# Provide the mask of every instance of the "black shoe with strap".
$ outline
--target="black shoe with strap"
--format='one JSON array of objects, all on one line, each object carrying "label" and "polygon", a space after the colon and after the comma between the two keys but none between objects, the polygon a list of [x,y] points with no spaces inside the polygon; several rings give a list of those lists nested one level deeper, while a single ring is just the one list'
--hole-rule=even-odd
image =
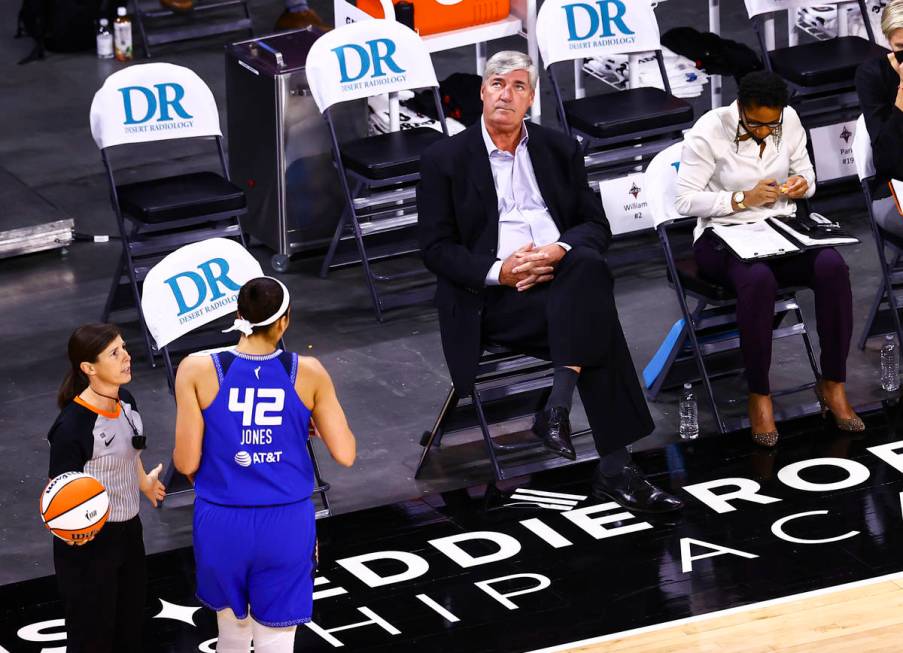
[{"label": "black shoe with strap", "polygon": [[681,500],[650,483],[634,463],[627,464],[618,476],[612,477],[605,476],[597,469],[594,474],[591,493],[594,498],[613,501],[623,507],[634,511],[652,513],[665,513],[682,509],[684,505]]}]

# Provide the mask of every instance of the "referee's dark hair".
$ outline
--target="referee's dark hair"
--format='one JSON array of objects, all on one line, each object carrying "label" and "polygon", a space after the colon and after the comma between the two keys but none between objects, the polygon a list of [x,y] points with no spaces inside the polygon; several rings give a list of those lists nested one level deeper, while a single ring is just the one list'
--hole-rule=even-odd
[{"label": "referee's dark hair", "polygon": [[738,90],[738,102],[745,107],[754,107],[785,108],[789,100],[789,92],[786,82],[777,74],[767,71],[756,71],[747,74],[741,79]]},{"label": "referee's dark hair", "polygon": [[88,378],[80,368],[82,362],[96,363],[98,356],[122,333],[117,325],[106,323],[91,323],[79,327],[71,334],[67,347],[67,351],[70,367],[58,391],[57,402],[59,408],[63,408],[88,387],[89,383]]},{"label": "referee's dark hair", "polygon": [[[252,324],[266,320],[279,310],[283,300],[283,290],[279,283],[272,279],[264,277],[258,277],[246,282],[239,291],[237,302],[237,309],[240,316]],[[273,327],[271,325],[253,328],[254,333],[265,331]],[[291,307],[286,310],[287,314]]]}]

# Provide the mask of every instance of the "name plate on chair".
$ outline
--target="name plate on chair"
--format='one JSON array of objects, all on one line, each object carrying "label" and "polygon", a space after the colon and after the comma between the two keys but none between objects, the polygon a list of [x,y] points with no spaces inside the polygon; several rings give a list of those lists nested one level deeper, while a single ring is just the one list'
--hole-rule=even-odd
[{"label": "name plate on chair", "polygon": [[856,121],[849,121],[811,129],[809,133],[813,148],[817,177],[818,181],[826,181],[853,176],[857,174],[853,150],[853,145],[856,129]]},{"label": "name plate on chair", "polygon": [[178,338],[214,320],[236,312],[238,291],[242,285],[251,279],[263,276],[262,268],[255,258],[238,242],[221,238],[214,238],[184,246],[168,255],[149,271],[143,285],[141,304],[147,326],[157,345],[161,349]]},{"label": "name plate on chair", "polygon": [[651,191],[646,189],[644,173],[636,173],[622,177],[609,180],[604,180],[599,183],[599,191],[605,211],[606,216],[610,224],[613,235],[620,235],[653,228],[653,217],[647,199]]}]

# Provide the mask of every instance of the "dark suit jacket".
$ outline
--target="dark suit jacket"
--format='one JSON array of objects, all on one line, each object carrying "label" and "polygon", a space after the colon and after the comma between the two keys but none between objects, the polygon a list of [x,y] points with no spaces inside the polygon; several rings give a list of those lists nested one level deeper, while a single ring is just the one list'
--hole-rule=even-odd
[{"label": "dark suit jacket", "polygon": [[[481,315],[485,299],[485,277],[495,261],[498,242],[498,203],[487,151],[478,122],[460,134],[432,145],[421,157],[421,179],[417,189],[419,243],[426,266],[439,277],[436,297],[444,353],[454,385],[463,394],[470,394],[481,352]],[[611,233],[600,199],[588,186],[582,153],[576,140],[562,133],[528,123],[528,150],[539,189],[561,234],[560,240],[574,247],[581,246],[604,251],[609,244]]]},{"label": "dark suit jacket", "polygon": [[890,196],[887,180],[892,178],[903,179],[903,112],[895,106],[895,100],[900,82],[899,76],[891,67],[884,56],[864,62],[858,69],[855,80],[857,91],[873,150],[873,157],[876,171],[875,199]]}]

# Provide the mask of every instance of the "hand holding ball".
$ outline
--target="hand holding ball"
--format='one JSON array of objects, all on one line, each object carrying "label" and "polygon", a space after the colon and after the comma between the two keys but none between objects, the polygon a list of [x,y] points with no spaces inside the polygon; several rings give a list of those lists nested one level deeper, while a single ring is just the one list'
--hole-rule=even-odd
[{"label": "hand holding ball", "polygon": [[44,489],[41,498],[41,516],[45,526],[57,537],[69,543],[78,544],[91,540],[101,530],[109,515],[109,497],[103,485],[91,475],[79,472],[66,472],[51,480]]}]

